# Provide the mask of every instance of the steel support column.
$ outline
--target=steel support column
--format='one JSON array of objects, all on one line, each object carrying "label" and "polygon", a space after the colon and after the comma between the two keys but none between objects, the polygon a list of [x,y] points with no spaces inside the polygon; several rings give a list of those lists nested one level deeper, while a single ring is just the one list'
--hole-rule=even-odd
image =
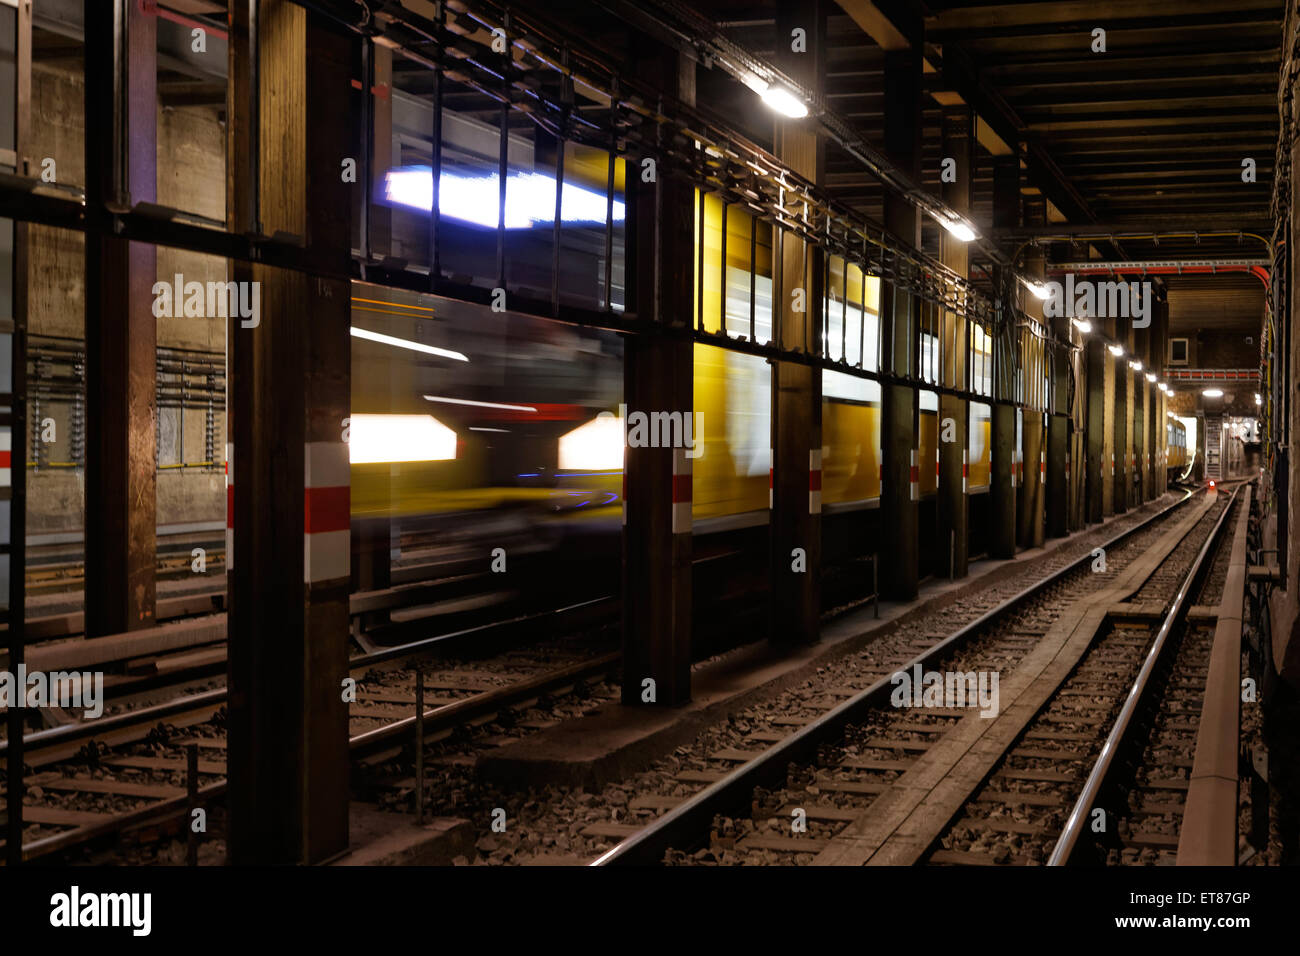
[{"label": "steel support column", "polygon": [[[991,557],[1004,559],[1013,557],[1016,550],[1017,489],[1016,485],[1017,441],[1013,386],[1019,351],[1014,335],[1015,297],[1020,293],[1014,287],[1014,279],[1006,279],[999,270],[996,296],[1001,301],[1000,318],[1001,324],[994,332],[994,390],[990,429],[990,488],[991,502],[989,552]],[[995,230],[1020,227],[1020,170],[1018,156],[994,157],[993,164],[993,184],[994,194],[993,223]]]},{"label": "steel support column", "polygon": [[[343,429],[350,407],[350,284],[261,265],[234,267],[234,279],[260,284],[260,314],[252,325],[235,316],[228,325],[233,546],[228,568],[229,632],[229,860],[233,863],[318,863],[346,849],[348,841],[348,724],[341,683],[347,672],[349,569],[349,464]],[[296,235],[323,269],[346,271],[350,252],[350,185],[341,181],[339,161],[351,147],[351,39],[289,0],[260,0],[249,24],[243,4],[232,4],[228,214],[237,228],[252,215],[265,232]],[[256,82],[250,81],[250,34],[256,37]],[[249,203],[252,170],[257,170],[256,203]],[[249,94],[256,99],[256,120],[249,116]]]},{"label": "steel support column", "polygon": [[1065,344],[1071,341],[1072,323],[1067,316],[1048,320],[1055,335],[1055,346],[1050,346],[1046,359],[1050,372],[1048,430],[1046,439],[1045,502],[1045,532],[1048,537],[1064,537],[1070,532],[1070,508],[1073,477],[1070,473],[1070,445],[1072,440],[1071,389],[1071,354]]},{"label": "steel support column", "polygon": [[[90,637],[153,625],[156,611],[156,329],[152,289],[157,280],[156,249],[152,245],[127,241],[105,232],[87,232],[85,262],[85,305],[87,432],[85,479],[85,631]],[[106,217],[106,205],[127,206],[156,201],[156,17],[129,0],[85,0],[85,152],[87,221],[93,223]]]},{"label": "steel support column", "polygon": [[1131,475],[1130,466],[1132,451],[1132,370],[1129,364],[1131,356],[1131,331],[1126,320],[1112,318],[1107,320],[1108,334],[1125,348],[1125,354],[1116,358],[1114,362],[1114,452],[1115,468],[1113,488],[1113,512],[1118,515],[1129,508]]},{"label": "steel support column", "polygon": [[1150,498],[1147,480],[1147,460],[1149,456],[1148,415],[1149,389],[1145,376],[1149,368],[1148,346],[1149,330],[1134,330],[1134,358],[1142,363],[1142,369],[1133,373],[1133,453],[1134,471],[1130,478],[1130,486],[1133,506],[1138,507]]},{"label": "steel support column", "polygon": [[[772,488],[770,590],[772,640],[782,644],[812,643],[818,639],[822,545],[821,525],[822,382],[819,368],[778,359],[772,362]],[[824,300],[824,250],[787,233],[778,242],[778,280],[773,301],[776,340],[789,348],[821,355]],[[812,0],[804,5],[778,5],[776,21],[776,57],[783,70],[809,89],[821,91],[825,60],[825,0]],[[798,174],[818,185],[824,181],[825,145],[812,118],[775,120],[774,145],[777,156]],[[806,32],[806,52],[791,51],[791,35],[796,28]]]},{"label": "steel support column", "polygon": [[1105,519],[1103,484],[1110,480],[1109,462],[1105,452],[1105,368],[1110,356],[1102,339],[1094,336],[1086,339],[1086,428],[1085,521],[1095,524]]},{"label": "steel support column", "polygon": [[[880,582],[882,595],[893,600],[913,600],[917,594],[919,571],[919,411],[917,390],[910,386],[887,382],[883,387],[881,442],[883,469],[881,500],[883,543]],[[922,117],[921,104],[922,55],[919,43],[913,43],[909,48],[885,52],[885,148],[892,162],[920,182]],[[921,302],[915,295],[890,283],[882,283],[881,332],[882,368],[899,375],[915,375],[919,368],[917,333]],[[920,246],[920,222],[917,208],[902,198],[887,194],[884,207],[885,228],[911,245]]]},{"label": "steel support column", "polygon": [[[0,494],[8,515],[5,548],[8,564],[4,598],[8,640],[8,669],[15,674],[24,660],[26,601],[26,466],[28,455],[26,348],[30,278],[28,248],[30,228],[26,222],[0,220],[5,240],[12,239],[8,285],[0,302],[0,332],[12,335],[9,362],[10,395],[3,397],[9,413],[0,412],[0,435],[8,440],[0,446],[0,459],[6,476]],[[0,11],[12,17],[12,32],[3,37],[12,56],[7,64],[0,64],[4,85],[12,96],[12,140],[9,130],[0,130],[0,148],[14,150],[15,166],[4,171],[30,177],[32,170],[30,126],[31,110],[32,8],[30,0],[22,0],[13,12]],[[22,864],[24,773],[23,737],[29,709],[11,706],[7,710],[5,862],[12,867]]]},{"label": "steel support column", "polygon": [[[691,461],[684,448],[626,447],[625,454],[623,561],[623,704],[677,704],[689,701],[692,624]],[[685,421],[693,420],[693,344],[688,335],[693,314],[694,190],[690,183],[661,171],[657,182],[646,183],[636,176],[628,176],[628,299],[638,316],[649,317],[659,325],[658,333],[625,338],[625,401],[630,413],[680,413]],[[637,72],[687,103],[694,103],[695,61],[657,48],[637,64]],[[704,422],[704,430],[721,429],[722,423]]]},{"label": "steel support column", "polygon": [[[1044,541],[1046,445],[1045,413],[1042,409],[1048,398],[1039,379],[1048,373],[1046,365],[1049,357],[1041,340],[1026,336],[1030,349],[1043,357],[1041,362],[1030,362],[1023,372],[1026,404],[1038,406],[1024,409],[1022,416],[1021,471],[1022,483],[1017,504],[1017,539],[1021,548],[1041,547]],[[1046,223],[1046,201],[1041,196],[1024,199],[1024,217],[1027,227]],[[1030,278],[1041,281],[1045,278],[1045,249],[1037,245],[1026,254],[1026,271]],[[1025,298],[1027,311],[1031,311],[1035,318],[1042,320],[1042,302],[1033,296],[1020,292]]]},{"label": "steel support column", "polygon": [[[939,486],[937,506],[939,553],[950,558],[940,561],[940,571],[956,579],[967,574],[969,547],[969,499],[968,495],[969,403],[962,397],[942,394],[939,401]],[[967,106],[944,110],[942,124],[942,157],[955,159],[955,182],[943,184],[943,199],[953,209],[965,215],[970,213],[973,178],[974,112]],[[942,318],[942,381],[949,386],[967,388],[969,325],[965,317],[951,312],[944,312]],[[968,276],[969,260],[967,245],[945,232],[941,237],[941,256],[944,263],[963,277]],[[943,441],[950,421],[952,441]]]}]

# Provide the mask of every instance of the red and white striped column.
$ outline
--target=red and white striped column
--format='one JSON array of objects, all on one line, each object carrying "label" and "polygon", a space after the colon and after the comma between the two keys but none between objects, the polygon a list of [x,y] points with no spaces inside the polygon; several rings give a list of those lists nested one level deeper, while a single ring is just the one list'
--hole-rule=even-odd
[{"label": "red and white striped column", "polygon": [[340,442],[310,442],[305,445],[304,528],[304,581],[310,585],[350,577],[350,466],[347,443]]},{"label": "red and white striped column", "polygon": [[909,499],[912,501],[919,501],[919,449],[913,448],[910,453],[909,486]]},{"label": "red and white striped column", "polygon": [[1,426],[0,431],[0,487],[12,487],[12,426]]},{"label": "red and white striped column", "polygon": [[672,493],[672,508],[671,529],[673,534],[689,534],[692,530],[692,490],[693,472],[692,459],[687,456],[687,449],[673,448]]}]

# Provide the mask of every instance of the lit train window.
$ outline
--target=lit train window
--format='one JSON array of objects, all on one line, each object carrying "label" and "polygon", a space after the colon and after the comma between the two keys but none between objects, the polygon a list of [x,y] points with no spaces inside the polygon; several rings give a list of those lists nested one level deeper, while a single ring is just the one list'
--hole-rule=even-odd
[{"label": "lit train window", "polygon": [[[727,271],[727,334],[748,339],[750,330],[750,274],[747,270],[729,265]],[[772,279],[758,274],[754,279],[754,319],[755,341],[762,343],[770,341],[772,336],[771,313]]]}]

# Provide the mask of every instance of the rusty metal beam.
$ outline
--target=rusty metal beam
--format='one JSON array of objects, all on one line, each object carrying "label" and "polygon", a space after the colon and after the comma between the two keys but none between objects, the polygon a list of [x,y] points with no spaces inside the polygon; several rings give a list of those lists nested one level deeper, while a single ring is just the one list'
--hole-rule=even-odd
[{"label": "rusty metal beam", "polygon": [[[92,637],[152,625],[155,618],[156,433],[155,384],[156,321],[152,309],[152,288],[156,279],[156,247],[101,232],[88,237],[86,248],[86,301],[87,405],[85,579],[86,633]],[[87,34],[98,39],[86,45],[85,136],[86,204],[88,219],[101,216],[106,205],[124,207],[156,200],[156,20],[127,0],[86,0]]]},{"label": "rusty metal beam", "polygon": [[[317,863],[346,849],[348,838],[348,727],[341,683],[347,672],[349,561],[349,472],[344,430],[350,407],[349,285],[342,279],[318,278],[266,265],[235,265],[234,278],[258,284],[262,309],[255,325],[235,317],[228,325],[230,407],[228,456],[233,520],[227,550],[229,610],[229,858],[232,863]],[[249,162],[232,163],[230,217],[259,219],[264,230],[303,236],[307,256],[329,270],[345,269],[350,249],[351,190],[364,186],[342,182],[338,161],[353,145],[352,38],[287,0],[260,0],[250,23],[241,3],[232,6],[230,150],[253,152]]]}]

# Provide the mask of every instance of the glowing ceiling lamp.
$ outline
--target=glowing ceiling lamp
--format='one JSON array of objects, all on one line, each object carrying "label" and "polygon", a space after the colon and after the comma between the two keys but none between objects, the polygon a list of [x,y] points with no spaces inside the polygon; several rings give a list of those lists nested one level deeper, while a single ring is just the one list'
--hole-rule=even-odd
[{"label": "glowing ceiling lamp", "polygon": [[[439,205],[440,215],[491,228],[498,226],[500,190],[497,172],[475,176],[444,170],[440,174]],[[507,177],[505,227],[510,228],[528,228],[540,223],[553,223],[555,214],[556,181],[554,177],[534,172],[514,172]],[[425,166],[393,168],[385,175],[386,197],[389,202],[427,211],[433,207],[432,168]],[[602,223],[606,221],[607,203],[606,194],[565,181],[562,188],[561,221],[567,223]],[[612,205],[612,218],[616,223],[625,219],[625,203],[615,200]]]},{"label": "glowing ceiling lamp", "polygon": [[1216,388],[1207,388],[1202,391],[1202,396],[1209,398],[1219,398],[1223,396],[1223,390]]},{"label": "glowing ceiling lamp", "polygon": [[806,117],[809,111],[806,103],[786,87],[776,84],[769,84],[759,92],[760,98],[770,108],[788,118],[797,119]]},{"label": "glowing ceiling lamp", "polygon": [[1020,277],[1021,281],[1032,294],[1037,298],[1041,300],[1046,300],[1050,295],[1050,290],[1045,283],[1031,279]]},{"label": "glowing ceiling lamp", "polygon": [[1129,364],[1132,369],[1136,371],[1141,371],[1143,367],[1143,363],[1139,360],[1132,360]]},{"label": "glowing ceiling lamp", "polygon": [[[962,242],[970,242],[977,238],[977,234],[969,224],[957,217],[947,218],[937,215],[933,216],[953,237]],[[1047,298],[1047,293],[1045,288],[1040,298]]]},{"label": "glowing ceiling lamp", "polygon": [[1145,375],[1148,383],[1154,383],[1157,381],[1157,377],[1155,373],[1149,372]]},{"label": "glowing ceiling lamp", "polygon": [[348,445],[351,464],[450,460],[456,458],[456,433],[429,415],[354,414],[350,418],[349,438]]},{"label": "glowing ceiling lamp", "polygon": [[1262,396],[1257,392],[1254,397],[1256,406],[1262,406]]},{"label": "glowing ceiling lamp", "polygon": [[1093,329],[1091,322],[1086,319],[1078,319],[1072,319],[1072,321],[1075,326],[1081,333],[1086,334],[1091,333]]},{"label": "glowing ceiling lamp", "polygon": [[1116,344],[1109,344],[1108,349],[1113,356],[1120,357],[1126,353],[1124,349],[1121,345]]}]

